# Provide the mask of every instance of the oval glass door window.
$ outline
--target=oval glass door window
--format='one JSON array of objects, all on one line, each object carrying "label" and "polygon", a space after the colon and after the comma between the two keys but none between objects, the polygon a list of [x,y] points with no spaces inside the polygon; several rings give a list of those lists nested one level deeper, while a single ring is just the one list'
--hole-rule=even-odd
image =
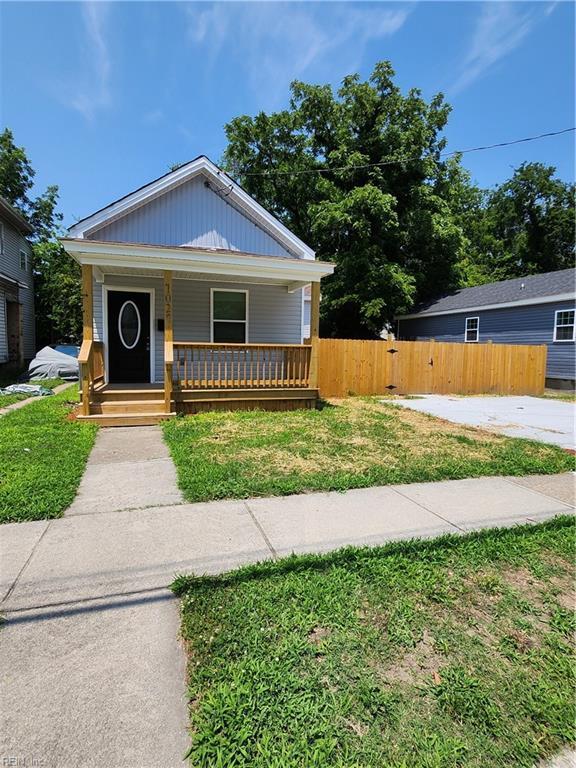
[{"label": "oval glass door window", "polygon": [[141,323],[140,314],[138,308],[133,301],[129,300],[124,302],[120,310],[118,318],[118,330],[121,341],[125,348],[132,349],[136,346],[140,337],[141,329]]}]

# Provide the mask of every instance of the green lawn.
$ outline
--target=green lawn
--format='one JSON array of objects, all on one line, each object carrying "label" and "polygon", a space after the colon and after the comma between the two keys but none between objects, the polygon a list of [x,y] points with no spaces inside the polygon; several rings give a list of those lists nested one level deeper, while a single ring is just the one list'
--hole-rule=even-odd
[{"label": "green lawn", "polygon": [[322,410],[302,410],[290,412],[215,412],[170,420],[164,423],[164,435],[177,468],[180,487],[188,501],[299,493],[310,490],[341,490],[392,483],[404,483],[495,475],[518,475],[561,472],[574,468],[574,457],[556,447],[498,435],[455,424],[389,404],[381,404],[377,398],[351,398],[325,406]]},{"label": "green lawn", "polygon": [[[0,394],[0,409],[12,404],[28,398],[28,395],[20,394],[10,394],[4,395]],[[65,383],[63,379],[56,378],[52,379],[34,380],[24,383],[42,386],[48,389],[53,389],[58,386]],[[17,382],[13,381],[5,381],[0,387],[1,388]]]},{"label": "green lawn", "polygon": [[221,577],[180,577],[173,589],[182,596],[183,634],[188,654],[190,710],[192,736],[191,765],[201,768],[468,768],[532,767],[537,760],[576,740],[574,699],[575,673],[572,634],[574,630],[574,522],[567,517],[544,524],[422,542],[398,543],[375,549],[347,549],[331,555],[295,557],[248,567]]},{"label": "green lawn", "polygon": [[0,417],[0,522],[24,521],[58,517],[73,500],[98,429],[92,424],[68,420],[72,406],[69,401],[78,402],[78,392],[76,386],[57,395],[41,398],[23,408]]}]

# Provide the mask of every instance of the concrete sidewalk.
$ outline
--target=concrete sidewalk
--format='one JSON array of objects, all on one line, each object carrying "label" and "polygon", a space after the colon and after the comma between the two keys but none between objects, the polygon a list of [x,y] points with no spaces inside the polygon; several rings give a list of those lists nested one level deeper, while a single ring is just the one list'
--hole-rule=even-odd
[{"label": "concrete sidewalk", "polygon": [[50,521],[0,526],[0,579],[6,623],[2,629],[0,667],[4,681],[0,756],[42,761],[43,766],[109,766],[113,768],[179,766],[188,743],[184,659],[178,644],[178,608],[167,587],[177,572],[218,573],[246,563],[295,552],[323,552],[351,544],[377,544],[408,537],[429,537],[448,532],[460,533],[490,526],[542,521],[574,510],[574,474],[547,477],[489,478],[374,488],[338,493],[305,494],[291,497],[174,505],[109,512],[94,510]]}]

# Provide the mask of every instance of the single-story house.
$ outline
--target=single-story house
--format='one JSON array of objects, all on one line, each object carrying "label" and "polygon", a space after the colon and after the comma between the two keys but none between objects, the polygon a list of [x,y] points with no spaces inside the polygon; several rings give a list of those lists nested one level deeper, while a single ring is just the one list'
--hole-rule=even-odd
[{"label": "single-story house", "polygon": [[[278,408],[313,407],[317,397],[317,349],[320,279],[333,272],[333,264],[316,261],[314,252],[205,156],[200,156],[77,222],[61,241],[66,251],[82,266],[84,323],[83,342],[79,358],[82,368],[82,417],[110,424],[153,423],[177,411],[193,412],[220,407],[259,407]],[[304,329],[304,289],[310,285],[310,333]]]},{"label": "single-story house", "polygon": [[567,388],[574,388],[576,361],[575,309],[576,301],[576,269],[571,268],[462,289],[432,302],[409,314],[397,316],[397,338],[403,340],[421,340],[432,339],[445,342],[477,343],[488,342],[507,344],[547,345],[547,386]]},{"label": "single-story house", "polygon": [[35,328],[34,299],[31,245],[27,238],[33,233],[33,229],[26,219],[2,197],[0,197],[0,367],[6,364],[21,367],[35,355]]}]

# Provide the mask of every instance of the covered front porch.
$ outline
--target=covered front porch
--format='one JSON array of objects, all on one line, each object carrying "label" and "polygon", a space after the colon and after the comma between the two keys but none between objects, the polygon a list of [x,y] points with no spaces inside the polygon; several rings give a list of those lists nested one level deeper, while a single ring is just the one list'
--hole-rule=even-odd
[{"label": "covered front porch", "polygon": [[[317,348],[321,276],[332,272],[332,265],[311,260],[257,256],[228,251],[158,247],[64,239],[64,248],[82,264],[83,340],[79,358],[81,369],[81,405],[78,418],[93,420],[105,425],[152,424],[177,413],[191,413],[215,409],[253,409],[284,410],[315,407],[317,396]],[[304,286],[311,284],[310,338],[304,338]]]}]

